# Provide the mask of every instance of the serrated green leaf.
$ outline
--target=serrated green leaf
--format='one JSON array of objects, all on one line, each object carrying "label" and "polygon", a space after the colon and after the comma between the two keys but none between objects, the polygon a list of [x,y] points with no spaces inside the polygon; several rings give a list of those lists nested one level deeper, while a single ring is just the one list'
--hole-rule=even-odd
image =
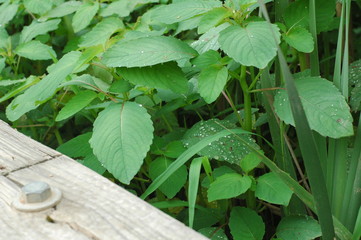
[{"label": "serrated green leaf", "polygon": [[228,77],[228,71],[227,67],[214,65],[209,67],[202,70],[198,78],[198,90],[200,94],[207,103],[209,104],[215,101],[219,96],[223,89],[226,84]]},{"label": "serrated green leaf", "polygon": [[288,205],[290,200],[293,193],[291,189],[274,173],[270,172],[259,177],[257,181],[257,185],[255,193],[255,196],[262,200],[263,200],[270,203],[282,205],[286,206]]},{"label": "serrated green leaf", "polygon": [[137,85],[137,84],[153,88],[169,89],[177,93],[187,93],[188,89],[187,79],[186,79],[185,75],[175,62],[170,62],[163,64],[158,64],[153,66],[147,67],[137,68],[139,67],[131,68],[123,68],[119,69],[121,75],[127,80],[132,83]]},{"label": "serrated green leaf", "polygon": [[92,30],[85,34],[81,36],[79,44],[79,47],[85,47],[94,46],[100,44],[104,44],[110,37],[114,32],[121,28],[124,28],[124,25],[122,21],[118,18],[114,17],[110,17],[103,20],[93,27]]},{"label": "serrated green leaf", "polygon": [[223,199],[227,199],[239,196],[241,194],[245,193],[251,186],[252,180],[247,176],[243,176],[237,173],[228,173],[219,177],[213,182],[211,183],[209,188],[207,192],[208,194],[208,201],[213,201]]},{"label": "serrated green leaf", "polygon": [[56,58],[56,54],[52,47],[42,43],[40,41],[34,40],[22,44],[18,46],[15,50],[15,53],[20,56],[33,60],[44,60]]},{"label": "serrated green leaf", "polygon": [[38,23],[40,22],[34,21],[28,26],[24,27],[20,35],[20,37],[19,44],[28,42],[37,36],[40,35],[44,34],[50,31],[52,31],[58,28],[58,24],[59,24],[61,20],[59,19],[55,19],[53,20],[49,20],[49,21]]},{"label": "serrated green leaf", "polygon": [[33,13],[38,14],[42,14],[48,11],[52,8],[53,2],[49,0],[46,1],[42,0],[23,0],[24,5],[27,10]]},{"label": "serrated green leaf", "polygon": [[212,65],[216,64],[220,64],[221,56],[218,52],[213,50],[210,50],[206,52],[193,59],[191,61],[197,68],[202,69],[209,67]]},{"label": "serrated green leaf", "polygon": [[[174,197],[180,190],[186,182],[188,173],[187,174],[187,169],[185,165],[181,167],[170,176],[159,188],[160,191],[164,194],[170,199]],[[173,161],[165,157],[158,157],[158,158],[152,161],[149,166],[149,173],[150,177],[152,180],[156,179],[159,175],[163,173]]]},{"label": "serrated green leaf", "polygon": [[125,0],[117,0],[119,1],[114,1],[102,10],[101,11],[100,15],[104,17],[113,15],[114,14],[118,15],[120,17],[125,17],[129,16],[131,12],[132,12],[138,7],[145,4],[159,2],[159,0],[131,0],[133,1]]},{"label": "serrated green leaf", "polygon": [[311,240],[321,236],[321,230],[320,226],[317,221],[309,217],[297,216],[290,216],[282,218],[282,219],[277,228],[276,235],[280,238],[284,240]]},{"label": "serrated green leaf", "polygon": [[16,14],[17,11],[19,6],[18,4],[6,2],[7,3],[3,3],[0,7],[0,25],[3,26],[4,26],[13,19]]},{"label": "serrated green leaf", "polygon": [[260,164],[261,160],[262,161],[260,157],[256,153],[252,152],[251,153],[247,155],[241,160],[240,165],[243,171],[247,172],[247,173],[251,171]]},{"label": "serrated green leaf", "polygon": [[17,97],[7,106],[6,111],[6,115],[10,121],[15,121],[24,114],[31,110],[36,108],[45,101],[49,99],[55,92],[61,82],[71,73],[75,66],[81,54],[80,52],[70,52],[62,57],[54,66],[53,71],[49,73],[46,77],[41,80],[40,82],[26,90],[23,94]]},{"label": "serrated green leaf", "polygon": [[203,228],[198,230],[198,232],[205,236],[211,240],[228,240],[228,238],[226,234],[225,234],[223,229],[222,228],[214,227],[206,227],[208,228]]},{"label": "serrated green leaf", "polygon": [[[206,156],[221,161],[226,161],[235,164],[239,164],[242,158],[249,154],[251,151],[249,147],[245,143],[250,145],[259,150],[259,146],[255,144],[251,137],[247,134],[241,134],[239,135],[234,135],[221,138],[219,140],[215,141],[208,146],[201,150],[198,154],[202,156]],[[211,119],[207,121],[203,121],[199,122],[186,132],[183,141],[186,147],[192,146],[204,138],[215,134],[225,129],[233,129],[237,127],[228,121],[215,119]]]},{"label": "serrated green leaf", "polygon": [[97,97],[96,93],[92,91],[82,91],[70,99],[62,109],[61,109],[56,118],[55,121],[59,121],[63,120],[72,116],[83,109]]},{"label": "serrated green leaf", "polygon": [[13,97],[22,92],[33,85],[40,81],[40,78],[34,76],[30,76],[26,79],[14,80],[2,80],[0,86],[7,86],[15,84],[25,81],[24,83],[16,88],[9,91],[4,95],[0,98],[0,103],[9,99]]},{"label": "serrated green leaf", "polygon": [[143,162],[143,160],[150,148],[153,137],[153,125],[150,116],[144,108],[133,102],[125,102],[127,103],[112,104],[110,105],[100,113],[94,123],[93,137],[90,140],[91,147],[93,148],[94,153],[105,168],[117,178],[121,183],[129,184],[130,181],[139,170]]},{"label": "serrated green leaf", "polygon": [[219,26],[212,28],[204,34],[196,41],[191,44],[192,47],[200,54],[207,52],[207,51],[212,50],[217,51],[220,47],[218,40],[220,32],[226,28],[231,25],[228,23],[224,23]]},{"label": "serrated green leaf", "polygon": [[172,37],[158,36],[152,37],[140,38],[129,41],[120,41],[105,52],[103,56],[103,62],[110,67],[144,67],[177,60],[188,59],[196,56],[197,52],[185,43]]},{"label": "serrated green leaf", "polygon": [[274,42],[274,35],[275,35],[278,45],[280,42],[280,35],[278,27],[276,25],[272,25],[274,34],[272,32],[267,22],[259,21],[261,22],[250,22],[244,29],[240,26],[231,26],[227,28],[220,33],[219,42],[221,46],[221,49],[236,61],[246,66],[254,66],[261,69],[266,67],[269,62],[276,56],[277,50],[277,46]]},{"label": "serrated green leaf", "polygon": [[[324,136],[335,138],[339,138],[353,135],[353,131],[352,118],[349,107],[344,98],[337,88],[328,80],[318,77],[306,77],[297,79],[296,78],[295,83],[297,88],[309,123],[311,128]],[[292,115],[288,97],[285,90],[279,90],[275,97],[274,107],[277,114],[285,123],[294,125],[294,120]]]},{"label": "serrated green leaf", "polygon": [[78,32],[83,29],[87,27],[90,23],[93,18],[97,12],[99,8],[99,6],[98,2],[93,3],[89,2],[84,2],[76,12],[72,20],[72,24],[74,31],[74,32]]},{"label": "serrated green leaf", "polygon": [[286,42],[291,46],[297,50],[301,52],[309,53],[313,51],[314,47],[314,42],[312,36],[310,32],[304,28],[300,27],[296,27],[291,29],[283,36],[283,37]]},{"label": "serrated green leaf", "polygon": [[65,2],[52,9],[41,17],[39,20],[43,21],[49,18],[57,18],[65,16],[70,14],[78,10],[78,9],[82,4],[82,2],[78,1],[68,1],[66,2]]},{"label": "serrated green leaf", "polygon": [[221,7],[221,2],[212,0],[195,1],[189,0],[181,2],[165,5],[159,7],[152,12],[152,19],[159,22],[169,24],[181,22],[197,15],[207,12],[216,7]]},{"label": "serrated green leaf", "polygon": [[231,12],[227,9],[223,7],[218,7],[220,8],[215,8],[203,15],[200,21],[198,28],[198,33],[201,34],[206,32],[211,29],[211,28],[216,26],[220,23],[226,18],[231,15]]},{"label": "serrated green leaf", "polygon": [[232,207],[229,223],[230,230],[234,240],[262,240],[265,233],[265,226],[263,222],[261,217],[253,210],[247,208],[241,207]]},{"label": "serrated green leaf", "polygon": [[308,0],[298,0],[300,1],[295,1],[289,4],[284,13],[283,18],[287,27],[289,28],[294,27],[302,27],[307,28],[309,23],[309,15],[308,4]]}]

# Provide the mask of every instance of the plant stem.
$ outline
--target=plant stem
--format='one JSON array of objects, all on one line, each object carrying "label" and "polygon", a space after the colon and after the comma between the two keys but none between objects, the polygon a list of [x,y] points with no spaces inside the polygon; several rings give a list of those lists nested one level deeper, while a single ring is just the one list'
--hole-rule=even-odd
[{"label": "plant stem", "polygon": [[241,66],[241,74],[239,79],[241,87],[243,92],[244,106],[244,124],[243,126],[244,130],[252,132],[252,116],[251,99],[249,91],[249,88],[246,81],[246,66]]}]

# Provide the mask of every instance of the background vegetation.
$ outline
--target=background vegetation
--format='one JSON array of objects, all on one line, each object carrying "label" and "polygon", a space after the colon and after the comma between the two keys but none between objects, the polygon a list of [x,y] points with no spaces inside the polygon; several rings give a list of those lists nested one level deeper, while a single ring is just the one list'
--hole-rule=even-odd
[{"label": "background vegetation", "polygon": [[361,239],[361,132],[360,113],[361,91],[361,1],[311,0],[280,0],[276,1],[248,0],[97,0],[72,1],[56,0],[0,0],[0,118],[34,139],[55,148],[125,188],[212,239],[281,239],[285,240],[306,239]]}]

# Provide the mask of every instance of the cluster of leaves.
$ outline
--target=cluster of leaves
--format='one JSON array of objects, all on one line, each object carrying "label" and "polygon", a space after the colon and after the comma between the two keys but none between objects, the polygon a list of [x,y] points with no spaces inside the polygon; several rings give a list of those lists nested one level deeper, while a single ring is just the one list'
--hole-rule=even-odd
[{"label": "cluster of leaves", "polygon": [[[287,93],[279,80],[269,89],[260,89],[264,69],[272,66],[279,46],[288,57],[289,64],[295,69],[295,82],[311,128],[324,137],[340,138],[354,135],[353,119],[348,102],[336,87],[326,78],[311,76],[302,59],[314,50],[315,41],[308,29],[309,0],[297,0],[288,5],[278,23],[270,24],[258,15],[259,5],[258,0],[175,0],[171,2],[155,0],[74,1],[54,0],[0,0],[0,102],[5,111],[0,116],[36,139],[54,147],[85,165],[144,197],[150,196],[149,201],[213,239],[263,239],[266,233],[264,217],[268,214],[264,206],[277,205],[286,210],[294,192],[275,172],[268,172],[261,160],[267,156],[273,158],[273,143],[269,143],[268,118],[262,91],[276,90],[272,107],[284,124],[280,128],[293,130],[288,125],[295,125]],[[317,221],[305,215],[304,207],[299,211],[291,211],[267,230],[268,239],[276,235],[280,239],[311,239],[321,236],[321,231]],[[317,33],[331,32],[338,27],[339,22],[335,15],[335,1],[316,0]],[[360,60],[352,65],[350,105],[355,113],[360,110],[361,89],[360,80]],[[152,180],[156,190],[153,194],[146,190]]]}]

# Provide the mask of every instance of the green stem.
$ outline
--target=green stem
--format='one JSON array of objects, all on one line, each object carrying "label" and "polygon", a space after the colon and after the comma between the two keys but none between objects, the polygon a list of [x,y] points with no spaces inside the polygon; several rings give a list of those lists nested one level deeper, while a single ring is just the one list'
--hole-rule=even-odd
[{"label": "green stem", "polygon": [[243,125],[244,130],[252,132],[252,116],[251,101],[251,97],[249,92],[249,88],[246,81],[246,66],[241,66],[241,73],[239,81],[243,92],[244,104],[244,115],[245,113],[244,127]]}]

